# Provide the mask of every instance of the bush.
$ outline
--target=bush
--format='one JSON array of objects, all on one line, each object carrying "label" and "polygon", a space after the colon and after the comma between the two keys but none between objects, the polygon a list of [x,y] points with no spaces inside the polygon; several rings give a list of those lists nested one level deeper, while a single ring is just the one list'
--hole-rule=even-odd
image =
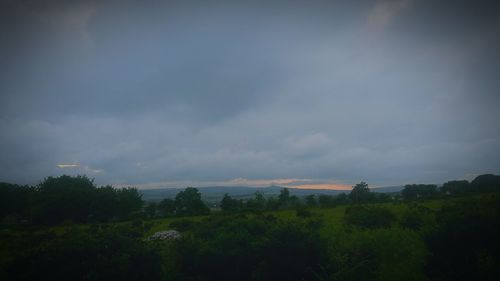
[{"label": "bush", "polygon": [[173,221],[169,225],[170,227],[181,232],[186,231],[192,228],[195,224],[195,222],[191,220],[187,219],[181,219]]},{"label": "bush", "polygon": [[162,265],[160,256],[152,249],[138,240],[132,238],[117,229],[102,231],[95,229],[84,231],[74,228],[60,235],[55,235],[40,238],[32,237],[31,239],[40,240],[30,248],[15,252],[17,256],[11,257],[5,268],[6,280],[114,280],[160,280],[162,276]]},{"label": "bush", "polygon": [[394,214],[390,210],[380,207],[352,206],[346,209],[345,218],[345,223],[352,225],[365,228],[386,228],[390,227],[395,218]]},{"label": "bush", "polygon": [[297,221],[282,223],[268,220],[263,217],[254,217],[246,218],[237,216],[209,217],[196,225],[190,235],[186,235],[175,248],[175,254],[168,255],[170,259],[175,258],[171,263],[176,264],[175,271],[171,275],[180,280],[314,280],[313,269],[317,269],[320,262],[322,248],[320,247],[319,240],[315,235],[306,225]]},{"label": "bush", "polygon": [[296,215],[297,217],[304,218],[311,217],[312,214],[311,213],[309,210],[303,207],[301,207],[296,209]]},{"label": "bush", "polygon": [[424,274],[424,269],[427,253],[427,251],[424,243],[417,233],[410,231],[397,228],[379,229],[370,230],[353,229],[350,231],[336,230],[332,233],[328,233],[327,245],[329,261],[324,269],[318,272],[322,280],[390,280],[395,281],[399,280],[403,281],[412,280],[428,280]]},{"label": "bush", "polygon": [[478,200],[467,199],[444,207],[438,212],[438,229],[426,237],[427,245],[432,254],[429,258],[427,269],[428,274],[431,280],[497,280],[500,275],[500,241],[497,237],[500,237],[500,198],[494,195],[489,196],[483,196]]},{"label": "bush", "polygon": [[404,228],[417,231],[423,229],[424,227],[431,228],[435,225],[435,219],[433,211],[427,208],[420,206],[416,204],[411,204],[407,209],[403,211],[400,219],[399,224]]}]

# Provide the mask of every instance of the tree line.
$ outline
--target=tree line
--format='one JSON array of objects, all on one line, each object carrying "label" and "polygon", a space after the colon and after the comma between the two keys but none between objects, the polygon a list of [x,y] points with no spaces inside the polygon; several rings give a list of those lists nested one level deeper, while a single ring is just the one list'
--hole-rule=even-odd
[{"label": "tree line", "polygon": [[[109,185],[98,187],[86,176],[72,176],[65,175],[58,177],[48,177],[36,186],[22,186],[6,183],[0,183],[0,221],[7,222],[24,222],[34,224],[57,224],[66,221],[81,223],[114,221],[142,217],[174,217],[206,215],[210,214],[210,209],[202,199],[200,191],[196,188],[189,187],[179,193],[173,198],[166,198],[158,202],[144,202],[141,195],[137,189],[132,187],[117,189]],[[244,200],[232,198],[229,194],[225,194],[218,205],[221,211],[226,213],[243,212],[257,212],[293,208],[300,209],[314,207],[329,208],[341,205],[388,202],[401,199],[407,201],[437,198],[445,196],[460,196],[476,193],[496,191],[500,190],[500,176],[487,174],[476,177],[471,183],[465,180],[457,181],[448,181],[440,187],[432,184],[414,184],[406,185],[400,194],[390,194],[374,192],[369,188],[367,183],[361,182],[355,185],[349,194],[329,195],[322,194],[318,195],[311,194],[301,198],[291,194],[287,188],[283,188],[277,196],[265,197],[262,193],[256,192],[253,198]]]},{"label": "tree line", "polygon": [[82,223],[98,221],[102,222],[129,219],[141,211],[144,203],[140,194],[136,188],[131,187],[118,189],[108,185],[97,187],[92,180],[85,176],[73,176],[63,175],[58,177],[48,177],[36,186],[22,186],[6,183],[0,183],[0,220],[10,222],[22,222],[36,224],[57,224],[67,221]]}]

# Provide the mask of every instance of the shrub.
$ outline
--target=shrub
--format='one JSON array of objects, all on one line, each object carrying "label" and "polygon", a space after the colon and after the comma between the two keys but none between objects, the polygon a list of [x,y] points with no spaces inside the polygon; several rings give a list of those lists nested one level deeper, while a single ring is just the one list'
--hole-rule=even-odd
[{"label": "shrub", "polygon": [[352,206],[346,209],[345,218],[345,223],[352,225],[365,228],[386,228],[390,227],[395,218],[394,214],[390,210],[380,207]]}]

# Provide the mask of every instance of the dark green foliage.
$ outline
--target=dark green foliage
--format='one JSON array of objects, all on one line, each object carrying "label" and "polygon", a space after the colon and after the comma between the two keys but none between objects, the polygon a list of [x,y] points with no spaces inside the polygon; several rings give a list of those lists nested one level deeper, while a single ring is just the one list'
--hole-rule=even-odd
[{"label": "dark green foliage", "polygon": [[335,196],[334,200],[334,204],[337,205],[345,205],[350,203],[351,202],[348,195],[344,193],[342,193],[336,196]]},{"label": "dark green foliage", "polygon": [[55,224],[60,223],[65,220],[71,220],[75,222],[86,222],[90,213],[90,209],[96,189],[92,180],[84,176],[70,176],[65,175],[58,177],[49,177],[42,181],[37,188],[37,192],[35,198],[35,204],[34,221],[39,223],[48,224]]},{"label": "dark green foliage", "polygon": [[47,237],[29,237],[39,243],[28,251],[20,252],[7,264],[5,273],[8,280],[124,280],[159,280],[163,274],[160,256],[151,249],[138,240],[132,238],[119,229],[100,230],[95,228],[86,232],[76,229],[68,231],[61,235],[54,235]]},{"label": "dark green foliage", "polygon": [[443,184],[441,188],[441,192],[448,194],[454,195],[463,194],[469,191],[471,191],[471,186],[468,181],[464,180],[456,181],[449,181]]},{"label": "dark green foliage", "polygon": [[373,194],[369,191],[368,184],[364,182],[360,182],[360,183],[355,185],[349,195],[349,197],[353,203],[360,203],[369,202],[373,198]]},{"label": "dark green foliage", "polygon": [[118,200],[116,194],[116,190],[109,185],[104,187],[98,188],[95,190],[95,194],[94,199],[91,203],[90,210],[90,221],[100,221],[105,222],[118,217]]},{"label": "dark green foliage", "polygon": [[471,182],[471,185],[472,191],[477,192],[496,192],[500,191],[500,175],[485,174],[477,177]]},{"label": "dark green foliage", "polygon": [[267,202],[262,193],[258,192],[257,191],[254,195],[254,198],[252,199],[247,200],[245,205],[245,209],[251,211],[260,211],[264,210],[267,206],[266,207]]},{"label": "dark green foliage", "polygon": [[178,231],[186,231],[192,229],[195,224],[196,224],[193,220],[187,219],[180,219],[172,222],[171,222],[169,226],[174,229]]},{"label": "dark green foliage", "polygon": [[316,207],[317,205],[317,203],[316,196],[312,194],[311,195],[307,195],[305,198],[306,204],[308,207]]},{"label": "dark green foliage", "polygon": [[500,275],[500,236],[500,198],[496,194],[492,195],[485,195],[479,200],[468,199],[443,207],[437,215],[438,219],[438,230],[427,238],[427,244],[432,254],[429,259],[427,270],[430,280],[497,280]]},{"label": "dark green foliage", "polygon": [[360,227],[367,228],[386,228],[390,227],[392,223],[395,219],[395,215],[389,210],[385,208],[372,206],[371,207],[363,206],[351,206],[346,209],[345,216],[345,222],[348,224]]},{"label": "dark green foliage", "polygon": [[220,203],[220,207],[223,212],[235,212],[241,210],[242,206],[242,202],[241,202],[238,200],[232,198],[226,193],[222,199]]},{"label": "dark green foliage", "polygon": [[301,207],[297,208],[296,212],[296,216],[302,218],[306,218],[311,217],[312,213],[306,208],[304,207]]},{"label": "dark green foliage", "polygon": [[294,195],[290,196],[290,197],[288,201],[288,206],[291,207],[295,208],[301,205],[300,199],[295,195]]},{"label": "dark green foliage", "polygon": [[24,187],[0,183],[1,203],[0,207],[2,218],[6,215],[18,215],[25,221],[29,223],[51,225],[66,222],[82,223],[99,221],[103,222],[112,220],[129,218],[135,212],[141,211],[143,202],[136,188],[115,189],[110,186],[97,188],[91,179],[85,176],[73,176],[63,175],[59,177],[49,177],[45,179],[36,187]]},{"label": "dark green foliage", "polygon": [[400,223],[401,227],[412,230],[418,231],[425,227],[434,227],[435,223],[435,219],[434,212],[429,209],[413,203],[407,209],[403,211],[400,219]]},{"label": "dark green foliage", "polygon": [[329,261],[323,270],[318,272],[319,280],[389,280],[394,281],[421,280],[423,281],[427,279],[423,272],[427,251],[423,242],[417,233],[397,228],[384,229],[383,227],[378,229],[353,229],[350,231],[337,231],[331,234],[327,240],[328,254]]},{"label": "dark green foliage", "polygon": [[272,196],[267,199],[267,201],[265,207],[268,210],[278,210],[282,205],[280,201],[276,198]]},{"label": "dark green foliage", "polygon": [[318,196],[318,203],[320,207],[324,208],[336,206],[334,204],[334,197],[330,195],[326,195],[322,194]]},{"label": "dark green foliage", "polygon": [[288,189],[287,188],[283,188],[280,192],[278,199],[282,205],[286,206],[288,203],[290,199],[290,194]]},{"label": "dark green foliage", "polygon": [[151,203],[148,203],[144,210],[147,216],[151,218],[154,218],[156,216],[158,208],[158,204],[154,202],[149,202]]},{"label": "dark green foliage", "polygon": [[500,191],[500,176],[491,174],[485,174],[476,177],[470,184],[467,180],[453,181],[449,181],[444,184],[441,189],[441,192],[452,195],[462,195],[466,193],[475,193],[496,192]]},{"label": "dark green foliage", "polygon": [[175,263],[179,266],[173,275],[179,280],[313,280],[313,269],[318,269],[321,255],[321,250],[317,237],[302,224],[296,223],[277,223],[264,217],[249,218],[238,216],[232,217],[213,217],[202,222],[192,231],[192,235],[189,236],[176,246],[176,257],[180,259]]},{"label": "dark green foliage", "polygon": [[139,212],[142,208],[143,204],[142,197],[136,188],[127,187],[129,188],[123,188],[116,191],[117,196],[118,216],[122,218],[126,218],[129,217],[135,213]]},{"label": "dark green foliage", "polygon": [[189,187],[184,190],[178,193],[175,198],[176,213],[177,215],[186,216],[204,215],[209,214],[210,210],[204,203],[201,199],[201,195],[197,188]]},{"label": "dark green foliage", "polygon": [[18,185],[0,182],[0,222],[3,221],[6,216],[10,215],[14,220],[15,223],[21,218],[29,219],[31,213],[30,202],[33,198],[34,188],[27,186],[20,186]]},{"label": "dark green foliage", "polygon": [[435,197],[438,195],[437,188],[437,186],[432,184],[412,184],[410,185],[405,185],[405,186],[401,193],[402,193],[403,198],[406,200],[427,199]]},{"label": "dark green foliage", "polygon": [[176,207],[175,204],[175,200],[168,198],[161,200],[157,207],[158,210],[161,216],[171,216],[175,214]]},{"label": "dark green foliage", "polygon": [[[85,195],[85,190],[91,190],[87,216],[70,212],[74,217],[59,214],[56,221],[63,221],[59,226],[4,225],[0,232],[0,280],[201,280],[406,280],[446,281],[451,280],[496,280],[500,273],[500,230],[500,199],[497,194],[479,194],[463,193],[463,198],[446,198],[441,202],[451,202],[435,212],[435,202],[406,202],[397,206],[376,204],[354,204],[347,208],[344,215],[344,224],[331,224],[332,220],[341,219],[338,212],[330,216],[331,209],[310,211],[303,205],[297,204],[294,217],[292,210],[275,212],[269,210],[294,207],[296,199],[282,191],[282,197],[265,199],[260,193],[246,202],[232,199],[228,194],[221,203],[227,211],[204,217],[174,219],[168,227],[183,232],[179,240],[150,241],[146,239],[159,222],[134,215],[141,210],[142,201],[137,190],[131,188],[118,191],[109,186],[97,189],[87,177],[77,177],[53,182],[44,188]],[[144,210],[151,218],[157,214],[173,216],[203,214],[207,211],[196,188],[188,188],[178,194],[176,200],[166,199],[157,204],[149,204]],[[11,198],[22,198],[14,202],[24,202],[44,198],[37,194],[41,189],[0,185],[0,192]],[[346,194],[320,197],[323,208],[351,202]],[[372,193],[369,197],[351,197],[359,203],[388,200]],[[0,197],[7,205],[1,210],[15,210],[25,214],[31,213],[29,208],[19,208]],[[476,181],[476,186],[491,186],[489,177],[483,177]],[[95,223],[115,220],[121,216],[130,220],[118,223]],[[73,224],[74,218],[90,221],[91,225]],[[58,194],[46,192],[54,196],[49,199],[59,199]],[[41,201],[35,201],[41,209]],[[422,207],[429,204],[433,209]]]},{"label": "dark green foliage", "polygon": [[373,192],[372,195],[371,201],[374,202],[381,203],[386,202],[390,202],[392,200],[391,196],[385,193],[379,193]]}]

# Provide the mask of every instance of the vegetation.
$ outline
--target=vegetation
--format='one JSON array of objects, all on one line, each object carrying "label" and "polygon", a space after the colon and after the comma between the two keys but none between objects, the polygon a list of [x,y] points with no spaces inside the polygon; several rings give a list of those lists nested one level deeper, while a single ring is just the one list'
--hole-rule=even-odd
[{"label": "vegetation", "polygon": [[[441,188],[427,185],[408,185],[401,197],[372,194],[365,182],[355,186],[350,195],[293,198],[285,188],[277,198],[266,198],[258,193],[248,200],[237,200],[226,194],[220,204],[221,210],[211,212],[201,200],[200,192],[195,188],[186,188],[174,198],[144,205],[135,188],[117,189],[107,186],[98,188],[85,176],[63,177],[47,178],[35,187],[0,184],[1,213],[4,222],[0,228],[0,280],[7,280],[195,280],[440,280],[496,280],[500,269],[500,195],[494,192],[500,190],[500,185],[496,177],[482,177],[469,183],[450,181]],[[152,240],[147,238],[157,231],[170,229],[181,231],[180,239]]]},{"label": "vegetation", "polygon": [[48,225],[58,224],[65,222],[85,223],[97,221],[102,222],[129,219],[136,213],[141,211],[143,204],[140,193],[134,188],[117,189],[107,186],[97,188],[91,179],[84,176],[70,176],[65,175],[58,177],[48,177],[35,187],[19,186],[0,182],[0,190],[2,201],[2,210],[0,219],[14,222],[23,221],[33,224]]}]

